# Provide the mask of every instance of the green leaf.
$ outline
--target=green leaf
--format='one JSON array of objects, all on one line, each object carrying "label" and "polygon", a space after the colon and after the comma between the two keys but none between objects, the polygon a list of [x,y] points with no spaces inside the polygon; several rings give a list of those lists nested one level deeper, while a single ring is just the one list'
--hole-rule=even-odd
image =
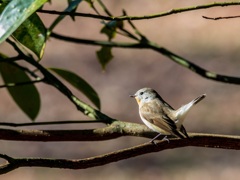
[{"label": "green leaf", "polygon": [[[68,6],[64,11],[65,12],[75,12],[75,11],[79,4],[82,0],[68,0],[69,5]],[[66,15],[62,15],[58,16],[49,28],[49,35],[51,32],[54,28],[62,19],[66,17]],[[73,20],[75,19],[73,17],[75,16],[70,16],[74,19]]]},{"label": "green leaf", "polygon": [[109,41],[115,37],[116,36],[116,32],[117,28],[122,28],[123,26],[123,25],[122,21],[117,21],[113,20],[109,22],[105,24],[105,25],[101,30],[100,32],[107,35],[107,36],[109,40]]},{"label": "green leaf", "polygon": [[[40,108],[40,96],[36,88],[33,84],[26,84],[28,85],[15,86],[11,87],[7,87],[8,91],[16,103],[24,113],[26,113],[32,121],[36,118],[39,112]],[[5,62],[0,62],[0,72],[5,83],[6,84],[13,84],[23,82],[28,82],[32,80],[27,76],[25,72],[13,65]],[[2,55],[0,55],[0,59],[5,58],[7,58]]]},{"label": "green leaf", "polygon": [[[68,0],[68,6],[71,8],[68,8],[72,10],[70,12],[74,13],[74,11],[75,13],[79,4],[82,0]],[[72,15],[70,15],[73,21],[75,21],[75,17],[73,13]]]},{"label": "green leaf", "polygon": [[83,79],[76,74],[67,70],[55,68],[48,68],[58,74],[60,76],[76,88],[80,91],[86,96],[87,96],[92,103],[98,108],[100,109],[100,100],[98,95],[96,91]]},{"label": "green leaf", "polygon": [[101,65],[103,70],[105,70],[107,64],[112,60],[113,56],[111,51],[112,49],[112,47],[102,46],[102,48],[98,51],[97,52],[97,56]]},{"label": "green leaf", "polygon": [[25,20],[47,1],[48,0],[11,0],[7,5],[3,11],[0,16],[0,43],[1,43],[13,33]]},{"label": "green leaf", "polygon": [[93,7],[94,0],[83,0],[88,3],[91,8]]},{"label": "green leaf", "polygon": [[2,1],[4,2],[0,2],[0,15],[2,12],[9,2],[10,1]]},{"label": "green leaf", "polygon": [[46,30],[44,25],[39,17],[36,13],[33,13],[32,15],[21,24],[13,34],[13,37],[20,42],[20,43],[28,48],[35,53],[38,57],[40,59],[42,58],[45,46],[46,40]]}]

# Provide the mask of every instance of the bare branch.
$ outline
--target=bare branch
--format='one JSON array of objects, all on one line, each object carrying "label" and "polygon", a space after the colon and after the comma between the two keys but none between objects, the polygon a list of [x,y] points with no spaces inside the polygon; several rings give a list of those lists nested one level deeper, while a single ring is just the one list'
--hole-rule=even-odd
[{"label": "bare branch", "polygon": [[96,129],[78,130],[26,130],[5,129],[1,128],[0,131],[0,139],[3,140],[26,141],[42,141],[46,142],[50,141],[97,141],[114,139],[119,137],[126,136],[134,136],[149,137],[149,138],[153,137],[157,134],[155,133],[150,130],[145,126],[140,124],[118,121],[114,121],[111,125],[101,128]]},{"label": "bare branch", "polygon": [[176,9],[169,10],[169,11],[151,15],[137,16],[120,16],[116,17],[112,16],[104,16],[92,14],[74,12],[62,12],[50,10],[44,10],[40,9],[36,12],[44,13],[53,14],[63,15],[76,16],[86,17],[104,20],[114,20],[118,21],[131,20],[140,20],[157,18],[166,16],[179,13],[190,11],[198,10],[202,9],[206,9],[214,7],[222,7],[227,6],[240,5],[240,2],[236,2],[234,1],[232,2],[215,2],[210,4],[194,6],[192,7],[188,7]]},{"label": "bare branch", "polygon": [[178,64],[186,68],[203,77],[208,79],[225,83],[236,84],[240,84],[240,77],[236,77],[223,75],[215,73],[216,72],[209,71],[199,66],[180,56],[170,51],[165,48],[161,47],[155,43],[150,41],[148,41],[145,37],[145,41],[141,41],[136,43],[121,42],[105,41],[99,41],[95,40],[83,39],[65,36],[52,32],[51,37],[52,37],[66,41],[83,44],[89,45],[102,46],[106,46],[120,48],[124,48],[145,49],[151,49],[165,56],[166,56]]},{"label": "bare branch", "polygon": [[[149,138],[155,137],[157,134],[142,124],[133,123],[120,121],[114,121],[112,124],[102,128],[78,130],[27,130],[19,129],[21,130],[15,129],[6,129],[0,128],[0,139],[3,140],[26,141],[35,141],[33,142],[42,141],[46,142],[61,141],[96,141],[116,139],[116,138],[126,136],[135,136]],[[240,136],[218,135],[209,134],[189,133],[190,139],[194,138],[195,139],[204,137],[206,142],[208,137],[210,140],[212,137],[217,138],[222,138],[226,141],[221,145],[220,141],[218,146],[223,148],[227,148],[226,144],[227,144],[233,140],[236,141],[236,140],[240,142]],[[230,143],[229,148],[233,149],[234,146]],[[199,145],[204,147],[204,141]],[[198,142],[193,146],[197,146]]]},{"label": "bare branch", "polygon": [[204,18],[210,20],[217,20],[228,19],[239,18],[240,16],[240,15],[235,15],[237,16],[233,16],[219,17],[213,17],[201,16]]},{"label": "bare branch", "polygon": [[12,87],[26,85],[33,84],[37,83],[44,82],[44,79],[39,79],[30,81],[25,82],[13,83],[3,84],[5,85],[0,85],[0,88]]},{"label": "bare branch", "polygon": [[[72,160],[66,159],[57,159],[35,158],[14,158],[0,153],[0,158],[6,159],[7,163],[0,166],[0,174],[4,174],[20,167],[49,167],[54,168],[77,169],[83,169],[102,165],[138,156],[149,153],[162,151],[163,150],[184,147],[188,146],[205,147],[228,149],[233,149],[240,150],[240,136],[221,135],[207,134],[189,133],[189,139],[184,139],[170,138],[170,144],[166,141],[160,141],[154,145],[151,143],[147,143],[137,146],[101,155],[82,159],[76,159]],[[53,141],[95,141],[115,139],[124,136],[137,136],[149,138],[155,137],[156,133],[152,131],[145,126],[140,124],[119,121],[115,121],[110,125],[102,128],[83,130],[22,130],[4,129],[0,129],[0,139],[4,140],[25,141],[46,141],[50,142]]]},{"label": "bare branch", "polygon": [[151,143],[147,143],[129,148],[93,157],[81,159],[67,160],[69,159],[57,159],[35,158],[13,158],[6,155],[0,155],[0,156],[8,161],[8,163],[0,166],[0,174],[4,174],[13,170],[20,167],[45,167],[54,168],[77,169],[84,169],[103,165],[134,157],[149,153],[162,151],[168,149],[179,148],[188,146],[203,147],[212,148],[231,149],[240,150],[240,136],[225,136],[221,135],[199,134],[195,134],[191,133],[189,139],[170,139],[170,144],[166,141],[159,141],[155,145]]},{"label": "bare branch", "polygon": [[105,123],[105,121],[103,120],[79,120],[81,121],[77,120],[68,120],[64,121],[55,121],[39,122],[24,123],[20,123],[4,122],[0,122],[0,126],[6,126],[15,127],[30,126],[47,125],[56,125],[71,124],[75,124],[92,123]]}]

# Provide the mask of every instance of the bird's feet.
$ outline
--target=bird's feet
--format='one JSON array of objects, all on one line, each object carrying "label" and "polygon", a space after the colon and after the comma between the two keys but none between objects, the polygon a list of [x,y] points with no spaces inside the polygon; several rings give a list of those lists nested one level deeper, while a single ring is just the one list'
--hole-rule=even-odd
[{"label": "bird's feet", "polygon": [[[157,145],[155,142],[155,138],[156,140],[158,136],[160,136],[160,134],[154,138],[149,142],[155,145]],[[169,143],[170,142],[168,138],[167,137],[166,135],[162,140],[163,141],[167,141]]]},{"label": "bird's feet", "polygon": [[161,140],[166,141],[169,143],[170,142],[168,138],[167,137],[166,135],[165,137]]},{"label": "bird's feet", "polygon": [[154,140],[153,138],[150,142],[151,143],[157,146],[157,145]]}]

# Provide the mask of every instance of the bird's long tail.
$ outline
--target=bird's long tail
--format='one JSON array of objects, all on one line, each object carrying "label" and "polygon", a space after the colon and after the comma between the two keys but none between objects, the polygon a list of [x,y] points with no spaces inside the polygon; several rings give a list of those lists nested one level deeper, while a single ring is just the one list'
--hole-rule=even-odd
[{"label": "bird's long tail", "polygon": [[187,114],[192,107],[206,97],[206,94],[204,94],[196,98],[187,104],[182,106],[174,112],[176,112],[176,115],[177,119],[176,124],[178,128],[181,128],[181,126]]},{"label": "bird's long tail", "polygon": [[[204,94],[200,96],[193,100],[192,103],[193,105],[196,104],[206,97],[206,94]],[[190,103],[191,103],[191,102],[190,101]]]}]

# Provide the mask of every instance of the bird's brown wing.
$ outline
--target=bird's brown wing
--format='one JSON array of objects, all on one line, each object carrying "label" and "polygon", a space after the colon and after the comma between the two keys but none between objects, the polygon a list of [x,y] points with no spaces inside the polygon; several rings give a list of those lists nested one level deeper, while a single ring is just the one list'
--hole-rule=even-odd
[{"label": "bird's brown wing", "polygon": [[[168,123],[171,122],[171,126],[170,124],[171,130],[171,134],[172,134],[182,139],[185,137],[177,130],[177,128],[175,122],[172,120],[167,116],[165,118],[165,115],[163,119],[167,121]],[[186,131],[184,133],[187,131],[185,129],[182,125],[182,128]],[[172,124],[172,123],[175,125],[174,127]]]},{"label": "bird's brown wing", "polygon": [[162,105],[158,102],[153,100],[149,103],[145,103],[140,109],[141,116],[148,121],[158,127],[170,133],[182,138],[183,136],[177,132],[177,128],[175,122],[169,118],[169,117],[162,107]]},{"label": "bird's brown wing", "polygon": [[183,125],[181,125],[180,132],[184,134],[186,137],[186,138],[190,138],[189,137],[186,130]]}]

